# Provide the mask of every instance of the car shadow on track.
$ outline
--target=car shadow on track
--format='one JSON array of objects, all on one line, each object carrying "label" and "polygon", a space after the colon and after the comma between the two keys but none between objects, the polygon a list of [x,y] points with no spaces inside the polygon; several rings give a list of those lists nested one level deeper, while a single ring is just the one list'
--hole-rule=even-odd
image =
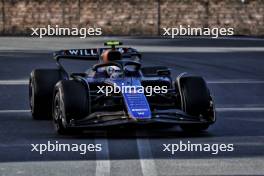
[{"label": "car shadow on track", "polygon": [[[29,161],[85,160],[96,160],[96,153],[94,152],[84,155],[74,152],[47,152],[41,155],[39,153],[31,151],[31,144],[45,144],[49,141],[52,143],[58,142],[64,144],[75,144],[103,143],[109,144],[103,147],[108,148],[109,152],[108,159],[115,160],[140,159],[196,159],[203,158],[207,159],[228,158],[237,158],[264,157],[263,144],[264,131],[262,130],[264,121],[244,121],[248,119],[242,116],[234,117],[225,116],[221,119],[206,132],[193,134],[188,133],[181,131],[179,127],[149,128],[134,128],[99,130],[94,130],[86,131],[82,134],[68,135],[59,135],[55,133],[51,121],[36,121],[31,119],[30,115],[26,113],[17,115],[19,114],[0,114],[1,123],[0,126],[0,139],[1,143],[0,148],[0,162]],[[179,143],[179,141],[204,144],[209,143],[226,144],[234,142],[235,152],[221,153],[217,155],[213,155],[207,152],[178,152],[174,155],[168,152],[164,152],[163,144],[168,144]],[[139,156],[140,152],[144,151],[144,147],[148,147],[153,155]],[[141,146],[146,144],[147,142],[148,146]],[[244,120],[237,120],[239,118]]]}]

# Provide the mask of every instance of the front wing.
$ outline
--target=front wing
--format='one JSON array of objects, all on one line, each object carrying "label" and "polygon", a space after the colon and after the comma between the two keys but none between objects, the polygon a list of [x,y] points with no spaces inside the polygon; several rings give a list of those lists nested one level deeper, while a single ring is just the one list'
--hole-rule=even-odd
[{"label": "front wing", "polygon": [[131,125],[137,125],[158,124],[176,124],[174,125],[181,124],[211,124],[215,122],[213,121],[202,118],[191,116],[180,110],[174,109],[172,110],[161,110],[152,112],[152,114],[151,118],[147,119],[137,119],[129,117],[124,111],[112,112],[98,112],[94,113],[83,119],[79,120],[71,120],[67,127],[76,128],[88,128],[97,127],[95,128],[104,127],[118,126]]}]

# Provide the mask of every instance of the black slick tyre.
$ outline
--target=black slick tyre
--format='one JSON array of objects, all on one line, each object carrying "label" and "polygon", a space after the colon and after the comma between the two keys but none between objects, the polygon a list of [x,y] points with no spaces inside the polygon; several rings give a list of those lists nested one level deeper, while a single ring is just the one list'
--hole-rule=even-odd
[{"label": "black slick tyre", "polygon": [[68,123],[69,124],[71,120],[76,120],[81,119],[85,117],[89,114],[90,109],[89,100],[89,91],[81,82],[74,80],[65,80],[58,82],[54,89],[53,108],[53,120],[56,132],[60,134],[71,134],[76,132],[79,131],[73,128],[69,127]]},{"label": "black slick tyre", "polygon": [[61,71],[58,69],[36,69],[31,72],[29,82],[29,97],[30,107],[32,114],[33,119],[37,120],[41,120],[52,119],[52,107],[53,91],[55,84],[59,81],[63,79],[63,75]]},{"label": "black slick tyre", "polygon": [[[199,118],[207,118],[208,111],[210,107],[211,99],[210,93],[205,81],[202,77],[194,76],[188,76],[180,79],[181,100],[182,108],[183,111],[192,116]],[[208,129],[209,125],[210,124],[204,123],[206,124],[185,124],[181,125],[181,127],[184,131],[193,132],[198,132],[203,131]]]}]

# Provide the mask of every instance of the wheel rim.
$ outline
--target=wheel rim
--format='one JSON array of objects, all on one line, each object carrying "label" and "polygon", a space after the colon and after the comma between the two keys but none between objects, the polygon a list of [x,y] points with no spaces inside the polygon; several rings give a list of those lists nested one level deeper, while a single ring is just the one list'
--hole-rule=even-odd
[{"label": "wheel rim", "polygon": [[64,103],[62,98],[61,95],[60,91],[58,91],[55,96],[54,101],[54,106],[53,104],[54,110],[53,109],[54,117],[54,121],[55,127],[57,130],[63,128],[67,127],[66,126],[66,121],[64,117],[65,117],[64,108]]},{"label": "wheel rim", "polygon": [[54,111],[53,109],[54,116],[54,120],[55,128],[58,129],[59,129],[59,125],[61,117],[60,101],[60,98],[59,93],[60,92],[56,93],[54,101]]}]

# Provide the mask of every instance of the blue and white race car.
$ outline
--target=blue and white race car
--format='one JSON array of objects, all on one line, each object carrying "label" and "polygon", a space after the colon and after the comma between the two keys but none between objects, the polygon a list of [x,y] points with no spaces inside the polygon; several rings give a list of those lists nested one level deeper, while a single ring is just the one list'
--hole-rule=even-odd
[{"label": "blue and white race car", "polygon": [[[122,43],[117,41],[109,41],[104,44],[108,47],[103,48],[62,50],[54,53],[54,57],[58,65],[58,69],[36,69],[31,72],[29,87],[29,97],[32,114],[33,119],[53,119],[56,131],[60,134],[67,134],[71,133],[77,129],[92,129],[101,127],[133,125],[164,124],[180,125],[183,130],[194,132],[205,130],[216,121],[213,101],[206,83],[202,77],[190,75],[184,73],[173,79],[169,68],[161,66],[149,67],[143,67],[141,64],[141,55],[135,48],[119,47]],[[61,63],[61,59],[98,60],[98,63],[86,72],[80,73],[67,73]]]}]

